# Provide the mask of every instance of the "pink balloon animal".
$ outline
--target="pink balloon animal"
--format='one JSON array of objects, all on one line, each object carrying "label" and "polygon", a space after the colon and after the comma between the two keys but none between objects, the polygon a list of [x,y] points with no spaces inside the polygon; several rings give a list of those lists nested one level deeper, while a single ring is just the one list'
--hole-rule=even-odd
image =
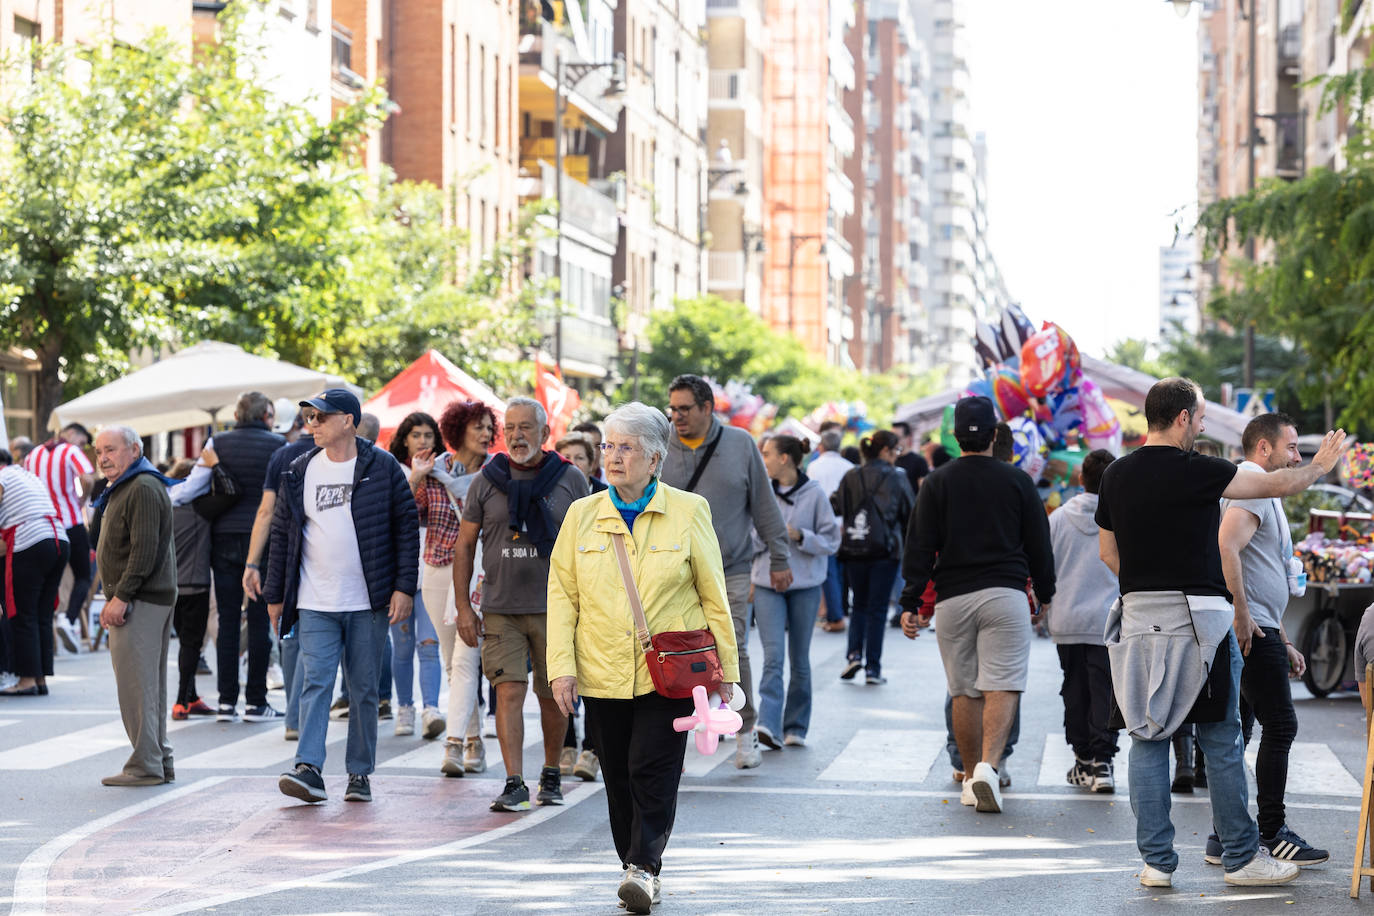
[{"label": "pink balloon animal", "polygon": [[692,692],[695,709],[695,715],[675,718],[673,725],[675,731],[680,732],[694,730],[696,749],[703,755],[713,755],[717,748],[720,735],[736,734],[742,726],[742,718],[738,713],[724,704],[714,709],[710,707],[706,689],[702,686],[695,686]]}]

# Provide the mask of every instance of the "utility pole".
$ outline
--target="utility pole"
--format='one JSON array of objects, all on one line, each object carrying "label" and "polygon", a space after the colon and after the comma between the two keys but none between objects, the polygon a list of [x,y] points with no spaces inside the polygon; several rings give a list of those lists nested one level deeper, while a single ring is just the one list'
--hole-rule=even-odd
[{"label": "utility pole", "polygon": [[558,283],[555,299],[555,316],[554,345],[556,365],[561,379],[563,366],[562,325],[562,224],[563,202],[563,125],[565,113],[564,85],[565,81],[564,64],[561,47],[555,52],[555,109],[554,128],[555,150],[555,243],[553,273]]},{"label": "utility pole", "polygon": [[[1248,15],[1248,82],[1247,181],[1247,192],[1253,193],[1256,183],[1256,161],[1257,109],[1256,105],[1257,85],[1256,75],[1257,53],[1257,0],[1250,0]],[[1253,390],[1255,386],[1255,329],[1253,319],[1247,319],[1244,331],[1243,377],[1245,386]],[[1252,265],[1256,257],[1256,244],[1253,234],[1246,240],[1245,256]],[[1242,4],[1241,11],[1245,15],[1245,8]]]}]

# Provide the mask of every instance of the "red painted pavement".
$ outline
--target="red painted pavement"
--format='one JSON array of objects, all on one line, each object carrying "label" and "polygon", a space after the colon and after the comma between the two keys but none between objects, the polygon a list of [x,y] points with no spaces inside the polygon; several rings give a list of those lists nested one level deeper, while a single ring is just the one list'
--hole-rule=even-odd
[{"label": "red painted pavement", "polygon": [[[503,783],[489,779],[448,780],[384,775],[373,779],[373,803],[343,802],[344,778],[327,777],[328,802],[309,806],[284,797],[276,790],[276,777],[237,776],[109,826],[74,844],[56,859],[48,873],[46,912],[53,914],[130,911],[183,905],[224,893],[239,892],[365,864],[458,841],[532,814],[490,812],[489,803]],[[563,784],[568,797],[588,788],[576,781]],[[133,801],[143,799],[140,790],[121,790]]]}]

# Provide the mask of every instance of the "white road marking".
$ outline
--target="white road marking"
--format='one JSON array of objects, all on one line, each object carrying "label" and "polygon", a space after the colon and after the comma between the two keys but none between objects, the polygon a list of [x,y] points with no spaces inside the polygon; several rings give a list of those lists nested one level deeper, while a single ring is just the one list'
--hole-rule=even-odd
[{"label": "white road marking", "polygon": [[[129,740],[121,721],[117,720],[12,748],[0,753],[0,770],[47,770],[115,749],[129,747]],[[191,720],[168,722],[169,733],[201,723]]]},{"label": "white road marking", "polygon": [[713,755],[703,755],[695,747],[695,733],[688,733],[687,747],[684,762],[684,777],[702,778],[708,775],[734,754],[734,745],[723,742],[718,743],[716,751]]},{"label": "white road marking", "polygon": [[894,760],[903,764],[895,772],[909,774],[909,781],[923,781],[945,748],[946,732],[926,729],[872,729],[862,728],[857,730],[841,752],[818,777],[818,781],[891,782],[894,777]]},{"label": "white road marking", "polygon": [[61,855],[74,845],[105,828],[133,816],[218,784],[229,777],[209,777],[183,787],[160,792],[156,796],[123,808],[74,828],[44,844],[26,857],[16,872],[11,916],[40,916],[46,911],[47,879],[50,868]]},{"label": "white road marking", "polygon": [[[175,761],[180,769],[259,769],[295,758],[297,743],[285,741],[283,725],[265,723],[248,723],[238,727],[254,730],[254,734]],[[347,732],[347,720],[331,720],[327,732],[327,747],[337,745],[345,740]]]},{"label": "white road marking", "polygon": [[[1362,795],[1362,786],[1342,764],[1327,744],[1314,742],[1294,742],[1290,752],[1286,796],[1299,795],[1358,797]],[[1260,740],[1256,736],[1251,742],[1246,752],[1247,764],[1253,774]]]},{"label": "white road marking", "polygon": [[[1072,748],[1065,742],[1063,733],[1052,732],[1046,735],[1037,782],[1038,786],[1057,786],[1070,787],[1066,779],[1069,769],[1074,765],[1075,757]],[[1124,790],[1128,784],[1128,763],[1129,737],[1123,737],[1122,748],[1114,759],[1114,779],[1119,792]],[[1013,755],[1012,762],[1017,759]]]}]

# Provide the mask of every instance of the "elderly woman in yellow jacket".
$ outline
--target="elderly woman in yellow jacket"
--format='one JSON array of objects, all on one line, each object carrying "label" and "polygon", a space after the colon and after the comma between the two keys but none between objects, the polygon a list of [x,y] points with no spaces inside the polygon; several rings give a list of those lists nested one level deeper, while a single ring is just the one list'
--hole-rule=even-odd
[{"label": "elderly woman in yellow jacket", "polygon": [[605,420],[604,467],[609,489],[572,503],[552,553],[548,590],[548,676],[559,708],[568,715],[579,692],[584,701],[587,729],[600,756],[613,839],[625,873],[617,893],[630,913],[648,913],[659,896],[661,858],[673,826],[687,734],[673,732],[673,718],[692,714],[692,699],[669,699],[656,693],[643,657],[612,539],[615,533],[624,536],[632,573],[651,633],[708,628],[714,636],[723,671],[722,697],[728,700],[739,674],[736,641],[725,590],[722,559],[705,498],[670,487],[656,479],[668,449],[669,424],[663,413],[635,401],[616,410]]}]

